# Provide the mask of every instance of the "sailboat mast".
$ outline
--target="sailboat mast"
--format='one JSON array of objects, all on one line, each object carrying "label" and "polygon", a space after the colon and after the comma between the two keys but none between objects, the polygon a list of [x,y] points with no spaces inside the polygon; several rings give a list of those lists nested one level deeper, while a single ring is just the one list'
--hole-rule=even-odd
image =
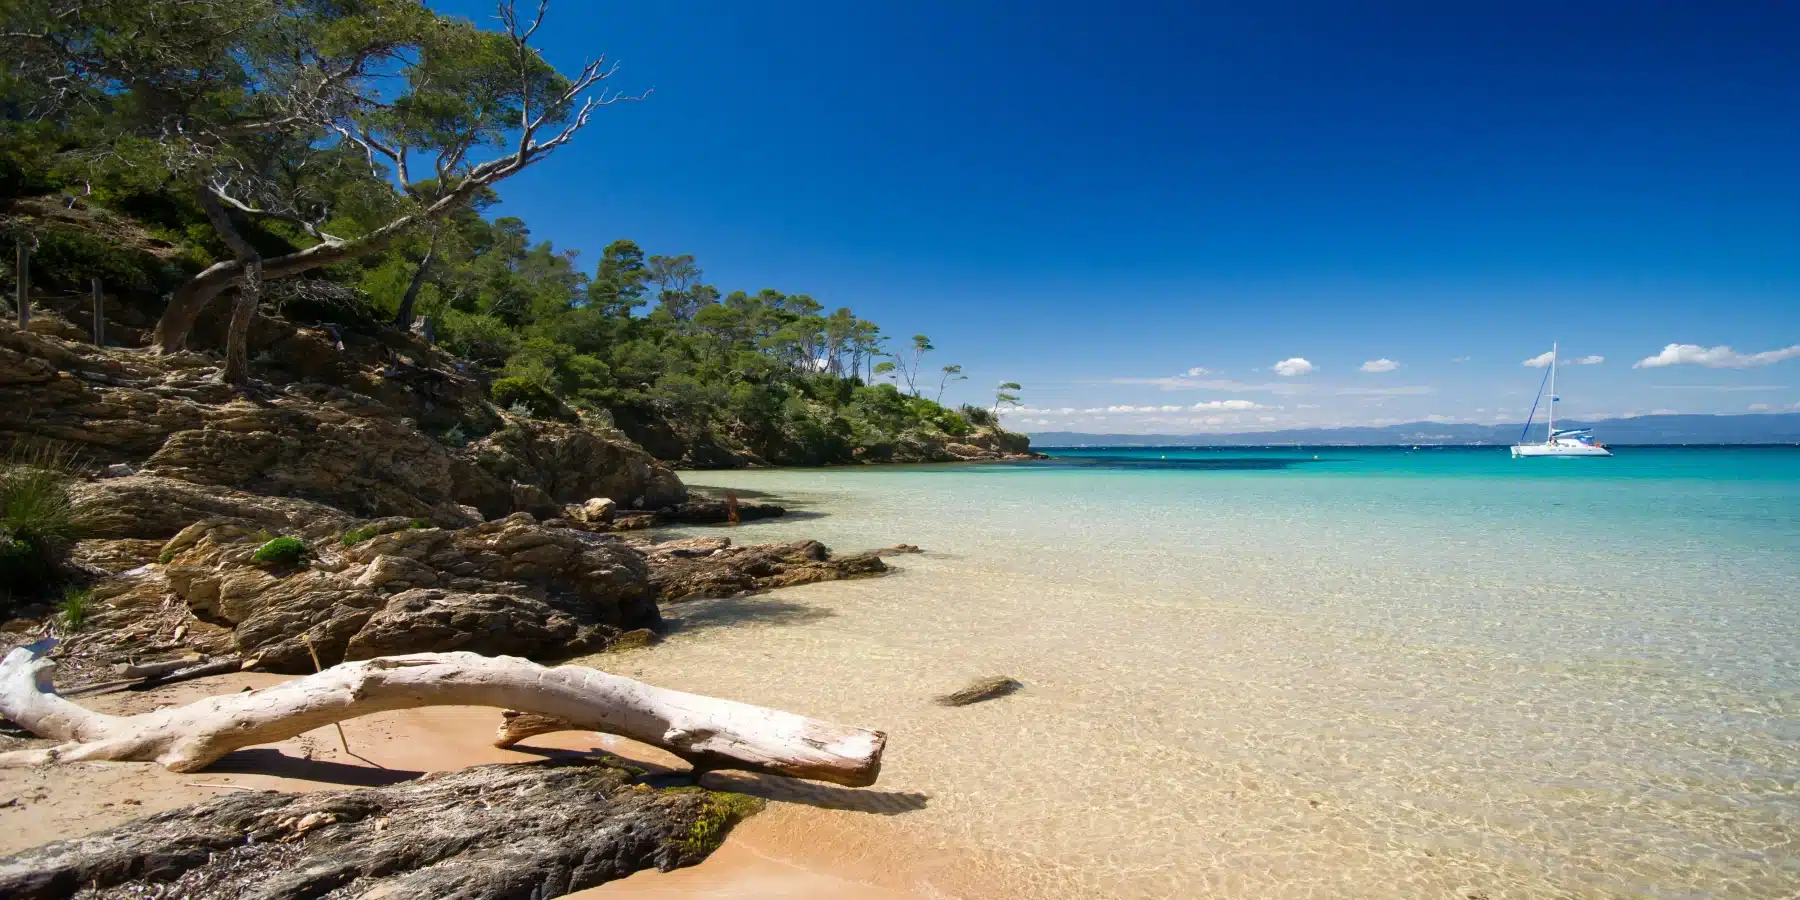
[{"label": "sailboat mast", "polygon": [[1555,382],[1557,363],[1557,344],[1553,341],[1552,355],[1550,375],[1550,382],[1548,414],[1548,431],[1546,443],[1553,444],[1555,432],[1554,423],[1557,398]]}]

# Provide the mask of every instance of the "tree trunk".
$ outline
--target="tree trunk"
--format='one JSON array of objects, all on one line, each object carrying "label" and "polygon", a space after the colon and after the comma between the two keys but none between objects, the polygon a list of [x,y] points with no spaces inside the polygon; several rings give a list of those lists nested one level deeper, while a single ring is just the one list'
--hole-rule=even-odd
[{"label": "tree trunk", "polygon": [[153,342],[159,353],[168,354],[178,352],[184,348],[187,337],[200,313],[221,293],[233,285],[242,274],[241,264],[234,260],[214,264],[188,280],[174,291],[168,304],[154,329]]},{"label": "tree trunk", "polygon": [[248,332],[258,309],[262,286],[262,266],[260,258],[254,258],[248,261],[245,277],[234,305],[227,336],[226,361],[224,376],[226,383],[236,386],[246,385],[250,380],[247,347]]},{"label": "tree trunk", "polygon": [[885,733],[824,722],[777,710],[650,686],[627,678],[579,666],[546,668],[522,659],[459,652],[414,654],[346,663],[266,689],[209,698],[191,704],[128,717],[97,714],[56,695],[47,670],[54,664],[29,647],[13,650],[0,663],[0,715],[41,736],[68,741],[54,748],[0,753],[0,767],[89,759],[155,761],[178,773],[199,770],[238,748],[283,740],[330,723],[382,711],[442,705],[473,705],[515,709],[569,722],[579,728],[616,734],[666,749],[702,768],[746,770],[862,787],[876,782],[886,738]]},{"label": "tree trunk", "polygon": [[416,299],[425,281],[429,270],[435,259],[438,237],[438,233],[434,230],[427,252],[419,264],[402,298],[393,324],[402,329],[410,329],[413,322],[413,312]]}]

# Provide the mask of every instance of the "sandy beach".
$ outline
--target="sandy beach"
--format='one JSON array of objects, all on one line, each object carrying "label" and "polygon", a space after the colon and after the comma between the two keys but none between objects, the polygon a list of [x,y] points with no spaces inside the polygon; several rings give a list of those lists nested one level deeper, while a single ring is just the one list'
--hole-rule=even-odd
[{"label": "sandy beach", "polygon": [[[548,757],[602,750],[654,768],[685,769],[685,763],[654,748],[608,735],[574,732],[538,736],[506,751],[490,745],[501,715],[498,710],[474,707],[437,707],[376,714],[342,723],[352,753],[344,752],[335,729],[328,726],[282,742],[248,748],[199,773],[173,773],[153,763],[85,762],[53,767],[0,769],[0,855],[113,827],[153,813],[200,802],[223,792],[240,790],[319,791],[391,784],[427,773],[490,763],[524,763]],[[834,864],[831,848],[846,846],[845,836],[832,835],[833,820],[812,815],[804,796],[814,788],[827,796],[856,793],[823,785],[783,786],[771,781],[717,775],[706,777],[709,784],[747,788],[772,798],[766,810],[739,826],[721,848],[701,866],[669,873],[649,872],[569,896],[620,898],[753,898],[885,900],[927,895],[874,886],[870,880],[885,860],[863,859]],[[139,693],[117,693],[80,700],[97,711],[126,716],[222,693],[269,686],[287,680],[287,676],[246,673],[208,678]],[[808,846],[825,852],[802,852]]]}]

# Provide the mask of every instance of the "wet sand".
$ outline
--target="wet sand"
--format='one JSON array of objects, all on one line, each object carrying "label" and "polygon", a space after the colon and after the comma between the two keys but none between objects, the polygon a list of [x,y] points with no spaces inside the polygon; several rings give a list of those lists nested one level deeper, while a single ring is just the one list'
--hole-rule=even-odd
[{"label": "wet sand", "polygon": [[[89,762],[0,772],[0,854],[8,854],[50,841],[83,835],[235,790],[318,791],[391,784],[427,773],[489,763],[526,762],[560,755],[602,750],[656,767],[684,769],[682,761],[649,746],[611,736],[579,731],[542,735],[506,751],[490,745],[501,718],[498,710],[478,707],[440,707],[375,714],[342,723],[352,753],[346,754],[333,727],[327,726],[282,742],[243,749],[199,773],[172,773],[153,763]],[[801,858],[782,849],[836,844],[807,819],[812,807],[781,800],[784,791],[797,798],[816,786],[777,785],[784,779],[753,779],[741,785],[775,798],[765,811],[739,826],[721,849],[699,867],[669,873],[647,872],[570,896],[616,898],[710,897],[887,900],[921,895],[873,887],[853,865],[832,867],[830,855]],[[84,705],[101,712],[129,715],[208,696],[281,683],[288,676],[244,673],[198,680],[153,691],[78,698]],[[706,777],[723,789],[734,786],[723,774]],[[834,796],[853,792],[826,786],[815,787]]]}]

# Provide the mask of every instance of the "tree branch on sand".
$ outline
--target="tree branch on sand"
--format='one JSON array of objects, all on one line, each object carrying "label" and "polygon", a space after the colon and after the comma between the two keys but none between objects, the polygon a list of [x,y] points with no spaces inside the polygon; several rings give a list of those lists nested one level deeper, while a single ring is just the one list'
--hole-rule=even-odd
[{"label": "tree branch on sand", "polygon": [[462,653],[423,653],[350,662],[265,689],[204,699],[188,705],[122,717],[94,713],[55,694],[41,646],[14,649],[0,663],[0,714],[35,734],[67,742],[51,748],[0,753],[0,766],[26,766],[81,759],[155,761],[178,773],[199,770],[238,748],[282,740],[330,723],[382,711],[444,705],[474,705],[515,709],[568,722],[582,729],[620,735],[670,751],[703,769],[733,769],[817,780],[856,787],[875,783],[887,737],[882,732],[834,724],[773,709],[650,686],[634,680],[577,665],[547,668],[522,659]]}]

